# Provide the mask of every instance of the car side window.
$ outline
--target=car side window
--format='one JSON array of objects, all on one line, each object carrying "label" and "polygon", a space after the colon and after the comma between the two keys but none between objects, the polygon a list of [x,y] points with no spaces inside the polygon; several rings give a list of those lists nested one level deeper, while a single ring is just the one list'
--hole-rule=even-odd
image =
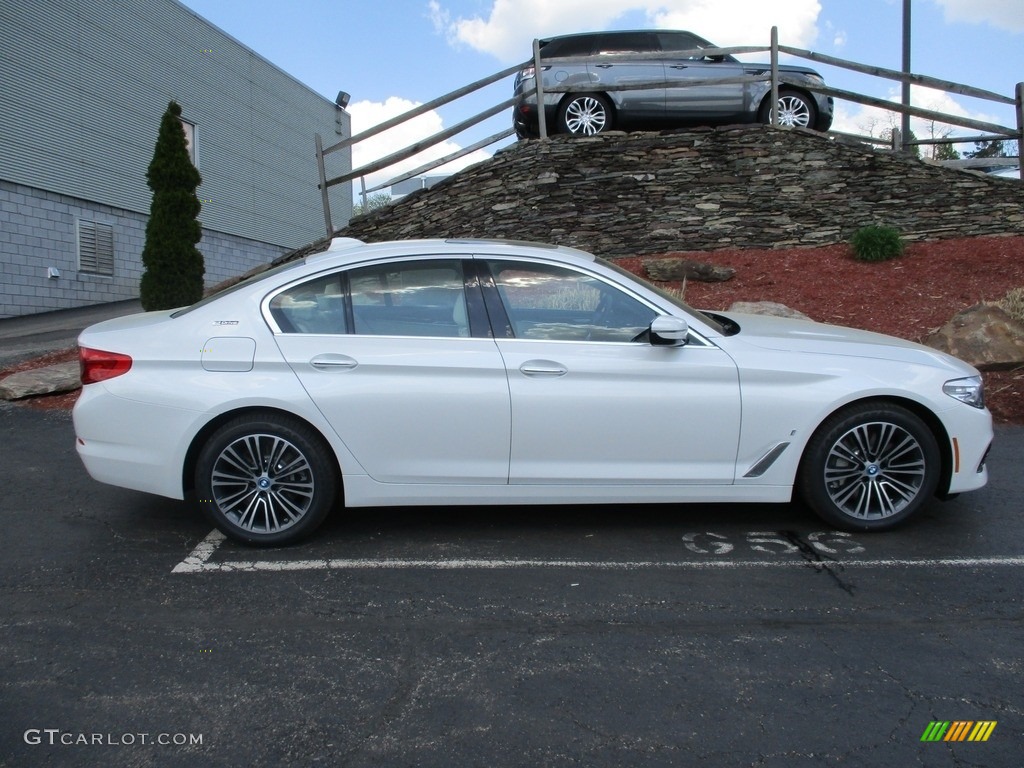
[{"label": "car side window", "polygon": [[[657,33],[662,51],[671,54],[679,52],[699,50],[706,48],[705,44],[696,38],[690,35],[682,33],[662,32]],[[692,54],[684,58],[691,60],[701,60],[705,58],[702,54]]]},{"label": "car side window", "polygon": [[467,337],[470,331],[461,261],[452,260],[411,261],[406,263],[371,266],[353,269],[348,272],[354,334],[373,335]]},{"label": "car side window", "polygon": [[341,334],[349,332],[341,273],[335,273],[328,276],[315,279],[293,287],[275,296],[270,303],[270,311],[281,330],[287,333],[332,334]]},{"label": "car side window", "polygon": [[594,35],[581,35],[553,40],[541,48],[541,58],[556,58],[582,56],[589,56],[593,53]]},{"label": "car side window", "polygon": [[656,311],[617,288],[591,275],[562,267],[522,262],[492,261],[490,270],[516,338],[576,341],[631,342],[642,335],[656,315]]},{"label": "car side window", "polygon": [[626,33],[614,33],[604,34],[599,37],[597,51],[598,55],[613,54],[642,53],[657,52],[657,41],[651,33],[639,32],[628,32]]}]

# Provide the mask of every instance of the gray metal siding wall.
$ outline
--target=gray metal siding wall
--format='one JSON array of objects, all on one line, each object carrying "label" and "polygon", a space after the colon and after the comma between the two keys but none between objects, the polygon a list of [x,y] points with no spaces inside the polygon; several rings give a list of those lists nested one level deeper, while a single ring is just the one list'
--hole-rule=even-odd
[{"label": "gray metal siding wall", "polygon": [[[287,247],[298,247],[324,235],[313,139],[318,131],[329,145],[338,139],[335,106],[172,0],[33,0],[29,2],[2,1],[0,11],[0,178],[124,209],[148,213],[151,194],[145,182],[145,170],[151,160],[161,115],[172,98],[182,105],[184,119],[196,124],[197,163],[204,180],[198,195],[205,201],[200,218],[205,228]],[[331,205],[336,223],[341,224],[351,213],[351,193],[349,187],[332,189]],[[342,157],[333,172],[348,170],[350,161]],[[341,113],[345,135],[349,134],[348,114]]]},{"label": "gray metal siding wall", "polygon": [[[136,298],[142,267],[139,257],[144,244],[147,215],[0,180],[0,318],[71,307]],[[269,263],[284,252],[284,248],[205,229],[199,246],[206,265],[205,283],[209,286],[242,274],[255,266]],[[107,225],[113,229],[114,273],[108,276],[88,273],[79,269],[77,226],[84,221]],[[47,275],[50,266],[59,269],[60,277],[52,278]]]}]

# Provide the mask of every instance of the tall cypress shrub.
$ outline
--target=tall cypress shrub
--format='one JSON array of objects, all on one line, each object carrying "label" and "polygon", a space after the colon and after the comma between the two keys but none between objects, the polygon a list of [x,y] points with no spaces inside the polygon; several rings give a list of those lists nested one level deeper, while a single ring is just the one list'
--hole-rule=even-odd
[{"label": "tall cypress shrub", "polygon": [[142,255],[144,270],[140,285],[141,305],[146,311],[173,308],[191,304],[203,297],[204,258],[196,246],[202,237],[201,225],[197,218],[202,206],[195,192],[202,179],[189,157],[184,130],[180,119],[181,107],[172,100],[163,116],[153,158],[147,170],[147,182],[153,193],[150,216],[146,228],[146,239]]}]

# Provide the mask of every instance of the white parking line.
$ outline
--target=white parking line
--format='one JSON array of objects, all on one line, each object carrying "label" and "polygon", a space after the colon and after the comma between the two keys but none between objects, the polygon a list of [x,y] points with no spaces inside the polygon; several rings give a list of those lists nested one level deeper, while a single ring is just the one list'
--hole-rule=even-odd
[{"label": "white parking line", "polygon": [[401,559],[345,559],[210,562],[211,558],[226,537],[215,529],[181,562],[174,567],[173,573],[297,571],[308,570],[397,570],[410,569],[433,570],[465,570],[541,568],[552,568],[586,570],[637,570],[648,569],[693,570],[724,568],[744,569],[755,568],[829,567],[848,568],[904,568],[923,567],[968,568],[1003,566],[1024,567],[1024,556],[966,557],[957,558],[825,560],[812,562],[802,558],[780,560],[738,560],[716,559],[685,561],[602,561],[503,559],[449,559],[427,560]]}]

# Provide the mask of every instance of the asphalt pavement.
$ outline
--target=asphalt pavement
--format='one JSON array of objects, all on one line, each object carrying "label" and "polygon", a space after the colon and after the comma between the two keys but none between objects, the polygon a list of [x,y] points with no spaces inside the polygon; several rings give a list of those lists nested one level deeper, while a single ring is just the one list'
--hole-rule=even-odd
[{"label": "asphalt pavement", "polygon": [[30,358],[74,346],[79,333],[87,327],[104,320],[143,311],[139,300],[130,300],[0,319],[0,370]]},{"label": "asphalt pavement", "polygon": [[[222,540],[193,505],[104,485],[89,479],[76,455],[70,415],[0,403],[0,460],[5,480],[0,512],[4,549],[0,562],[0,766],[268,766],[437,766],[669,767],[920,766],[1020,767],[1024,746],[1024,522],[1023,427],[998,427],[988,487],[927,508],[903,528],[883,534],[844,535],[828,529],[801,505],[338,509],[313,539],[291,548],[255,550]],[[927,740],[942,723],[986,723],[983,740]]]}]

